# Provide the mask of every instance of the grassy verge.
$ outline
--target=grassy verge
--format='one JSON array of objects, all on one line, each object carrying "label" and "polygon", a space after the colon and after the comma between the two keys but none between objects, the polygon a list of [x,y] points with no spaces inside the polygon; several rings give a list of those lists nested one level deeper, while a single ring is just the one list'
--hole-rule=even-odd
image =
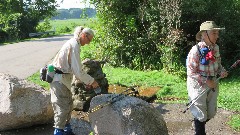
[{"label": "grassy verge", "polygon": [[239,131],[240,131],[240,115],[239,114],[237,115],[233,115],[231,118],[231,119],[227,124],[231,126],[234,130]]},{"label": "grassy verge", "polygon": [[49,83],[45,82],[46,81],[41,81],[40,78],[40,73],[38,72],[36,73],[31,76],[27,78],[27,80],[39,85],[40,86],[44,88],[45,90],[49,90],[50,86]]},{"label": "grassy verge", "polygon": [[[155,87],[160,87],[161,89],[157,94],[158,99],[171,99],[180,99],[175,101],[177,102],[186,102],[187,100],[186,82],[180,78],[176,76],[165,73],[167,72],[161,71],[137,71],[124,68],[123,68],[104,67],[103,70],[106,74],[110,84],[122,84],[128,86],[134,86]],[[171,102],[173,101],[160,100],[158,101],[161,102]]]},{"label": "grassy verge", "polygon": [[[235,111],[236,113],[239,112],[240,112],[240,91],[240,84],[239,80],[240,80],[239,72],[235,72],[235,75],[233,72],[228,78],[220,80],[220,91],[218,99],[218,106],[223,108],[227,110]],[[236,115],[232,115],[228,123],[227,124],[235,130],[238,131],[240,131],[240,115],[238,114],[234,114]]]},{"label": "grassy verge", "polygon": [[230,76],[229,78],[223,79],[220,82],[220,92],[218,100],[219,102],[219,107],[223,107],[222,108],[231,110],[236,111],[240,111],[240,93],[239,89],[240,87],[239,79],[240,81],[240,76]]}]

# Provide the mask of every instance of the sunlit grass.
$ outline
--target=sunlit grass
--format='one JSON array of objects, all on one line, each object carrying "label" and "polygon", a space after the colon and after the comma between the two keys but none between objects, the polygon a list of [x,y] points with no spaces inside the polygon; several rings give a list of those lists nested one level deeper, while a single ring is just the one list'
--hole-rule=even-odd
[{"label": "sunlit grass", "polygon": [[220,81],[220,90],[218,99],[219,103],[219,107],[221,107],[227,109],[236,111],[240,111],[240,93],[240,77],[239,75],[237,76],[233,74],[229,74],[231,75],[227,78]]},{"label": "sunlit grass", "polygon": [[[81,26],[93,28],[95,24],[96,18],[90,18],[88,19],[75,19],[59,20],[51,20],[50,23],[51,27],[52,25],[52,30],[55,30],[56,32],[56,34],[72,34],[74,30],[75,27],[77,26]],[[66,29],[70,30],[67,32],[65,32]]]},{"label": "sunlit grass", "polygon": [[36,84],[37,84],[45,89],[45,90],[49,90],[50,86],[49,83],[45,82],[46,81],[41,81],[40,78],[40,73],[38,72],[27,78],[27,80],[28,80]]},{"label": "sunlit grass", "polygon": [[186,82],[180,78],[176,76],[167,73],[163,71],[141,71],[131,70],[126,68],[122,68],[104,67],[103,70],[106,74],[110,84],[120,84],[128,86],[133,86],[154,87],[161,87],[160,91],[158,91],[157,96],[159,101],[162,102],[170,102],[168,101],[162,101],[159,99],[166,98],[175,98],[182,99],[181,101],[179,100],[175,102],[186,102],[187,97]]},{"label": "sunlit grass", "polygon": [[240,115],[239,114],[237,115],[233,115],[231,118],[231,119],[227,124],[231,125],[232,128],[237,131],[240,131]]}]

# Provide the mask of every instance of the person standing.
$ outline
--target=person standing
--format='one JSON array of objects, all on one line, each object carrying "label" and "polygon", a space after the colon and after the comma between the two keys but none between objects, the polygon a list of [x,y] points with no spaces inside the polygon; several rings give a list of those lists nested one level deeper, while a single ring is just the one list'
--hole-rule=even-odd
[{"label": "person standing", "polygon": [[200,27],[200,31],[196,34],[196,38],[198,42],[197,45],[193,46],[189,52],[187,58],[187,87],[189,99],[190,101],[194,100],[204,91],[209,90],[200,97],[197,100],[190,108],[190,110],[194,118],[195,135],[206,135],[205,129],[205,125],[207,121],[208,121],[216,115],[217,109],[217,98],[219,90],[217,79],[217,75],[220,75],[221,78],[227,77],[228,73],[221,64],[221,59],[219,51],[219,46],[215,43],[219,37],[219,30],[225,29],[217,26],[214,21],[207,21],[202,23]]},{"label": "person standing", "polygon": [[62,47],[55,57],[52,63],[55,69],[56,73],[54,76],[53,80],[50,84],[51,97],[51,101],[54,113],[54,135],[73,135],[70,123],[71,115],[73,108],[73,102],[71,90],[71,84],[74,77],[84,83],[88,86],[95,88],[99,87],[98,83],[89,75],[82,69],[82,65],[80,57],[80,50],[81,46],[84,46],[90,43],[94,36],[94,32],[89,28],[85,28],[81,26],[75,27],[74,37],[67,41]]}]

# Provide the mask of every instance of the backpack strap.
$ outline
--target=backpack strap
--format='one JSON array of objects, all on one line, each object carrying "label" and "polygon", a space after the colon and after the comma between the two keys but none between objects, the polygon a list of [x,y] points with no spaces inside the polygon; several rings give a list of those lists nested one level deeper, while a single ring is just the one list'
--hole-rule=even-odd
[{"label": "backpack strap", "polygon": [[199,45],[198,44],[196,45],[201,58],[203,58],[204,57],[201,52],[200,49]]}]

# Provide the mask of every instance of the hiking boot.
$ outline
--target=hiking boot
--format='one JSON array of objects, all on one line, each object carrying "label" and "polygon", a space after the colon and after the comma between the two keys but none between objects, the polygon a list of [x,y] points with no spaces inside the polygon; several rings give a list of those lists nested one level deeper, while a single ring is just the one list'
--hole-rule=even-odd
[{"label": "hiking boot", "polygon": [[54,135],[67,135],[63,132],[65,131],[62,129],[55,128],[54,133]]},{"label": "hiking boot", "polygon": [[70,123],[69,123],[65,125],[64,133],[66,133],[63,135],[74,135],[74,133],[72,131]]},{"label": "hiking boot", "polygon": [[195,135],[206,135],[205,128],[205,126],[206,122],[201,122],[197,119],[194,119],[195,133]]}]

